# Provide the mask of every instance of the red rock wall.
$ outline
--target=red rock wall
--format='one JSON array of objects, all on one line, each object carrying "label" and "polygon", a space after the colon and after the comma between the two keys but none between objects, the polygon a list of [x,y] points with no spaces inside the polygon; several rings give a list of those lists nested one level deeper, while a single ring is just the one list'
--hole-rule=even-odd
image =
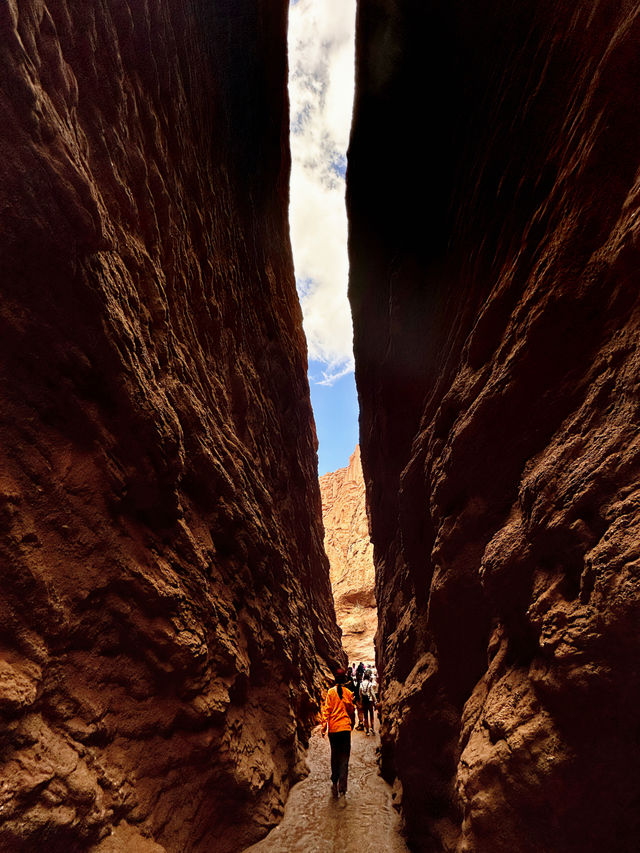
[{"label": "red rock wall", "polygon": [[328,662],[341,654],[322,540],[321,507],[306,372],[306,357],[288,238],[287,201],[286,3],[263,0],[108,0],[96,4],[59,0],[6,0],[0,6],[0,568],[0,851],[232,851],[236,853],[273,823],[299,766]]},{"label": "red rock wall", "polygon": [[374,658],[374,638],[377,627],[377,611],[375,599],[375,576],[373,558],[373,548],[369,533],[365,491],[359,445],[350,457],[348,466],[326,474],[319,478],[322,502],[323,523],[325,531],[324,542],[330,566],[330,577],[338,624],[342,631],[342,644],[350,662],[372,662]]},{"label": "red rock wall", "polygon": [[632,852],[640,839],[637,724],[640,605],[640,445],[638,429],[640,360],[639,199],[637,177],[640,158],[640,12],[635,5],[612,2],[428,2],[359,0],[356,105],[348,172],[351,271],[350,296],[354,313],[356,372],[361,408],[361,448],[374,540],[380,627],[376,644],[384,694],[383,770],[396,780],[414,850],[489,853]]}]

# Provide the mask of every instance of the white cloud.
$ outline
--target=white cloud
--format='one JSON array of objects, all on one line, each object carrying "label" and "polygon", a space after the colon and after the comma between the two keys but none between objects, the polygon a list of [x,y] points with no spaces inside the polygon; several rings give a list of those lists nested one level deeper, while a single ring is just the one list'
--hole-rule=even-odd
[{"label": "white cloud", "polygon": [[351,316],[346,293],[348,273],[346,213],[344,203],[344,173],[353,99],[355,0],[298,0],[289,7],[289,90],[291,105],[291,134],[292,164],[290,216],[293,251],[310,357],[327,365],[322,383],[328,384],[353,369]]}]

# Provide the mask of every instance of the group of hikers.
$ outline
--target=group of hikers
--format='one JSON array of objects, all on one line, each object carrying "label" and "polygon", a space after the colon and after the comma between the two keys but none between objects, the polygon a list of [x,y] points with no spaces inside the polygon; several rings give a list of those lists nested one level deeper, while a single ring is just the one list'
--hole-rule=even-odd
[{"label": "group of hikers", "polygon": [[[328,733],[331,750],[331,773],[332,793],[335,798],[346,795],[352,729],[364,730],[366,736],[374,736],[374,712],[378,707],[378,688],[374,669],[360,662],[356,667],[355,663],[346,670],[339,668],[335,674],[335,685],[329,689],[322,709],[321,722],[321,733],[323,737]],[[358,715],[358,723],[356,726],[356,710]]]}]

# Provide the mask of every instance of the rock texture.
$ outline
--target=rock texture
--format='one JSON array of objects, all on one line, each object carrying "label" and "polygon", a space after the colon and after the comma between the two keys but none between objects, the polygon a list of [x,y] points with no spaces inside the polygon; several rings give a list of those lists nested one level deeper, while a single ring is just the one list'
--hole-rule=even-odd
[{"label": "rock texture", "polygon": [[343,632],[342,643],[350,662],[357,661],[373,662],[374,658],[374,637],[377,627],[377,612],[374,587],[375,583],[372,545],[369,534],[365,490],[359,445],[350,457],[348,466],[320,477],[323,521],[325,530],[324,544],[330,565],[330,576],[338,623]]},{"label": "rock texture", "polygon": [[322,540],[321,509],[301,321],[288,240],[288,173],[285,0],[106,0],[96,4],[59,0],[5,0],[0,6],[0,571],[0,851],[30,851],[215,851],[236,853],[273,824],[300,763],[328,663],[341,655]]},{"label": "rock texture", "polygon": [[413,850],[485,853],[596,853],[603,850],[633,853],[640,837],[638,710],[640,597],[640,298],[639,75],[640,11],[637,5],[612,2],[411,2],[407,0],[359,0],[356,105],[348,168],[352,300],[363,463],[371,515],[380,624],[377,650],[384,694],[383,769],[397,781]]}]

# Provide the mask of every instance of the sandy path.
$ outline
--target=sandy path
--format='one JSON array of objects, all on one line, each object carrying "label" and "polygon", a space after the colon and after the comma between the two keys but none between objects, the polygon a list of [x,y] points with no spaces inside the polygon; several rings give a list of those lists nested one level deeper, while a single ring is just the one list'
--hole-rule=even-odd
[{"label": "sandy path", "polygon": [[336,800],[331,796],[330,775],[330,754],[328,740],[322,739],[317,730],[312,737],[308,757],[310,775],[293,788],[287,801],[283,821],[260,842],[246,849],[244,853],[364,853],[407,853],[408,849],[399,833],[400,819],[392,806],[391,789],[378,774],[375,749],[379,744],[379,737],[366,737],[363,732],[353,731],[349,776],[349,789],[346,797]]}]

